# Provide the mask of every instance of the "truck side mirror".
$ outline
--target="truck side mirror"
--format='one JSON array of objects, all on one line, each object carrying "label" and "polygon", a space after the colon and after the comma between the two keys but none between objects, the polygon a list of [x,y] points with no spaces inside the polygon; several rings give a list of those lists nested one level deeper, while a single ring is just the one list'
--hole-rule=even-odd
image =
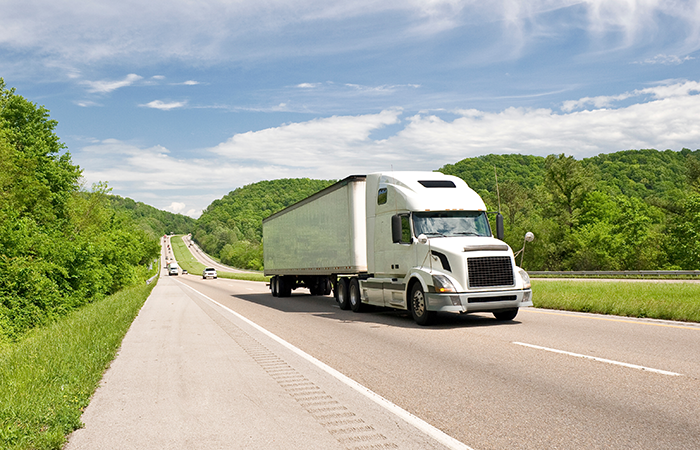
[{"label": "truck side mirror", "polygon": [[392,239],[393,243],[400,243],[402,236],[402,225],[401,216],[397,214],[397,215],[392,216],[391,221],[392,235]]},{"label": "truck side mirror", "polygon": [[499,212],[496,217],[496,235],[497,239],[502,240],[503,240],[504,236],[504,226],[503,217],[500,212]]}]

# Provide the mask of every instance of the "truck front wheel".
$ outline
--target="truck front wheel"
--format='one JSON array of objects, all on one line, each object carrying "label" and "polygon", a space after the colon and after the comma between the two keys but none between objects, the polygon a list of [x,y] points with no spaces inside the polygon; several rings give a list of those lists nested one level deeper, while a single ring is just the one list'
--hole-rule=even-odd
[{"label": "truck front wheel", "polygon": [[502,321],[510,321],[514,319],[518,313],[518,308],[513,309],[492,312],[497,320]]},{"label": "truck front wheel", "polygon": [[363,308],[363,303],[362,305],[358,279],[353,277],[350,281],[348,290],[350,306],[353,312],[361,312]]},{"label": "truck front wheel", "polygon": [[411,290],[409,302],[412,315],[415,322],[419,325],[428,325],[433,319],[435,315],[435,311],[428,311],[427,306],[427,301],[422,287],[420,283],[416,282]]},{"label": "truck front wheel", "polygon": [[338,303],[341,310],[346,310],[350,309],[350,303],[348,299],[348,278],[338,278],[336,285],[336,299]]}]

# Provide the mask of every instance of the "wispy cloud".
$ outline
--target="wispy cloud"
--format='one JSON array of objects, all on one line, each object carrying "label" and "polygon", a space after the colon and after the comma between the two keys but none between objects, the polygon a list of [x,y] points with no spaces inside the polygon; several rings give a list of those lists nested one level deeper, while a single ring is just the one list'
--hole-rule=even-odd
[{"label": "wispy cloud", "polygon": [[[137,198],[150,199],[152,205],[162,208],[203,209],[213,200],[238,187],[261,180],[291,177],[338,179],[351,174],[385,170],[433,170],[462,159],[492,153],[515,153],[539,155],[566,153],[581,158],[603,153],[635,148],[680,149],[684,147],[695,148],[700,139],[700,81],[670,81],[649,88],[600,99],[595,101],[611,104],[622,98],[638,102],[616,108],[608,107],[585,111],[557,112],[551,109],[507,108],[501,111],[462,110],[459,117],[449,120],[427,113],[403,117],[403,110],[387,109],[380,113],[322,118],[237,134],[208,150],[218,157],[206,157],[207,151],[197,151],[197,158],[175,157],[163,147],[143,148],[117,140],[105,140],[72,152],[75,162],[86,168],[84,174],[89,182],[108,181],[116,194],[130,193]],[[389,126],[401,127],[386,139],[372,139],[373,133]]]},{"label": "wispy cloud", "polygon": [[139,105],[139,106],[162,110],[166,110],[165,111],[184,107],[187,103],[186,101],[182,102],[164,102],[160,100],[155,100],[148,103]]},{"label": "wispy cloud", "polygon": [[613,96],[607,96],[587,97],[576,100],[570,100],[563,102],[561,110],[565,112],[569,112],[589,106],[596,108],[604,108],[614,106],[616,102],[623,101],[635,97],[647,96],[651,98],[658,99],[692,95],[700,92],[700,83],[693,81],[685,81],[669,80],[648,88],[640,89]]},{"label": "wispy cloud", "polygon": [[643,59],[645,60],[635,62],[636,64],[651,65],[661,64],[662,65],[679,65],[692,60],[696,58],[690,56],[680,57],[676,55],[670,55],[660,54],[651,58]]},{"label": "wispy cloud", "polygon": [[[659,0],[533,0],[526,2],[503,0],[480,2],[469,0],[413,0],[401,1],[356,0],[299,0],[291,4],[285,0],[269,0],[262,8],[257,0],[232,2],[224,0],[202,0],[194,11],[189,0],[152,1],[134,8],[131,2],[114,3],[108,8],[99,2],[35,0],[29,4],[21,0],[5,0],[0,18],[0,46],[24,55],[30,54],[48,63],[62,61],[82,66],[98,62],[135,61],[146,63],[175,60],[218,65],[221,61],[268,60],[271,55],[288,55],[291,48],[315,55],[404,45],[408,39],[423,39],[461,28],[491,23],[491,36],[500,49],[531,45],[544,37],[561,35],[564,26],[582,29],[595,41],[611,47],[632,46],[639,42],[654,42],[672,31],[685,41],[683,55],[700,48],[700,17],[696,1],[674,2]],[[387,27],[363,27],[363,37],[339,32],[327,33],[328,39],[298,41],[313,29],[351,30],[365,23],[381,20]],[[563,23],[550,20],[556,11],[565,12],[571,18]],[[109,85],[96,85],[95,90],[109,89]],[[670,31],[667,22],[676,24]],[[674,63],[672,57],[665,64]]]},{"label": "wispy cloud", "polygon": [[113,81],[111,80],[89,81],[85,80],[80,83],[88,86],[88,92],[93,93],[101,93],[99,94],[109,93],[123,87],[132,86],[144,77],[134,74],[129,74],[122,80]]}]

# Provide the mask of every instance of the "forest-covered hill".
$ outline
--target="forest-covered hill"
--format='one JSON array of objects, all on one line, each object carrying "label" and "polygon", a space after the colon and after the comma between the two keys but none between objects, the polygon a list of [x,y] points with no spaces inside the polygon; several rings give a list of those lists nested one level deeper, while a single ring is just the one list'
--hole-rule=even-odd
[{"label": "forest-covered hill", "polygon": [[332,184],[333,180],[315,180],[304,178],[301,179],[284,179],[258,182],[237,189],[210,204],[197,221],[193,237],[204,251],[219,258],[223,263],[236,267],[257,270],[263,269],[262,249],[262,219],[295,203]]},{"label": "forest-covered hill", "polygon": [[[498,209],[499,199],[506,226],[506,240],[515,250],[523,247],[522,237],[526,231],[534,231],[536,239],[525,252],[524,267],[531,270],[617,270],[700,269],[700,244],[697,239],[700,228],[700,151],[685,149],[679,151],[646,149],[624,151],[578,160],[563,154],[544,157],[516,155],[489,155],[463,160],[453,165],[446,165],[439,171],[460,177],[481,194],[490,209]],[[496,190],[496,173],[500,189]]]},{"label": "forest-covered hill", "polygon": [[[633,270],[656,269],[700,269],[700,150],[662,151],[646,149],[622,151],[579,160],[563,154],[544,157],[516,154],[479,156],[445,166],[437,170],[461,177],[483,197],[490,210],[501,210],[505,218],[507,242],[516,250],[522,248],[525,231],[534,231],[536,239],[525,251],[523,265],[528,270]],[[236,190],[211,204],[196,223],[194,239],[209,253],[236,267],[262,269],[262,219],[330,185],[333,180],[287,179],[255,183]]]},{"label": "forest-covered hill", "polygon": [[157,238],[166,234],[186,234],[193,231],[197,220],[181,214],[177,214],[161,210],[141,202],[137,202],[129,198],[125,198],[115,195],[109,195],[109,202],[112,208],[119,211],[123,211],[129,215],[136,223],[140,228],[147,232],[150,237]]}]

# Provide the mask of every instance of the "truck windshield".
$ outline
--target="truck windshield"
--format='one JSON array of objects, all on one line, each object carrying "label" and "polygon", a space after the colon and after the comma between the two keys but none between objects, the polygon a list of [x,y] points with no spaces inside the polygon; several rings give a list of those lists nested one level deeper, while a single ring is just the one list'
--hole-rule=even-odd
[{"label": "truck windshield", "polygon": [[432,211],[428,212],[413,212],[413,224],[415,235],[424,234],[429,237],[450,237],[473,236],[491,236],[490,228],[488,222],[485,211]]}]

